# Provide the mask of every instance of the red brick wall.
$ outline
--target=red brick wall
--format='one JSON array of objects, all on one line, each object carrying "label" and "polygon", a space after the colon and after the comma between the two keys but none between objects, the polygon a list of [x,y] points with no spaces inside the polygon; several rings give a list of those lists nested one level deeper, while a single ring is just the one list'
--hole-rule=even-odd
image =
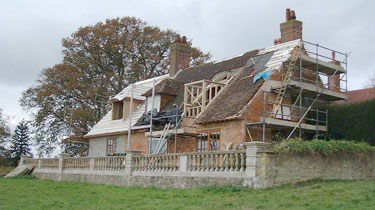
[{"label": "red brick wall", "polygon": [[[142,154],[146,154],[147,152],[148,143],[148,139],[145,135],[145,132],[141,131],[136,131],[138,132],[133,132],[131,133],[130,146],[130,150],[137,150],[142,151]],[[125,141],[125,151],[127,150],[127,146],[128,138],[126,134],[124,141]]]},{"label": "red brick wall", "polygon": [[222,151],[226,151],[227,146],[231,143],[236,144],[243,144],[245,135],[244,134],[245,130],[244,129],[244,120],[233,120],[229,121],[221,122],[217,123],[213,123],[205,125],[198,125],[197,130],[197,134],[201,131],[220,130],[220,150]]},{"label": "red brick wall", "polygon": [[[177,141],[176,153],[183,153],[192,152],[196,152],[196,138],[194,137],[179,137],[178,136]],[[175,149],[175,145],[174,136],[172,136],[169,141],[168,144],[168,153],[174,153]]]}]

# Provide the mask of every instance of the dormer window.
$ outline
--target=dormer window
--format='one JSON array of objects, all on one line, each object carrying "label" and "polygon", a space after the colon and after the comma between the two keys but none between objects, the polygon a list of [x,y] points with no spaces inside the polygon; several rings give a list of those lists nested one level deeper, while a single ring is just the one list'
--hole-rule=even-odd
[{"label": "dormer window", "polygon": [[[160,95],[155,95],[154,98],[154,106],[153,104],[154,109],[156,109],[159,113],[160,109],[160,97],[161,99]],[[149,110],[150,112],[152,108],[152,96],[148,96],[146,99],[146,114]]]},{"label": "dormer window", "polygon": [[123,117],[123,113],[124,105],[123,101],[116,101],[112,103],[112,120],[116,120],[124,118]]}]

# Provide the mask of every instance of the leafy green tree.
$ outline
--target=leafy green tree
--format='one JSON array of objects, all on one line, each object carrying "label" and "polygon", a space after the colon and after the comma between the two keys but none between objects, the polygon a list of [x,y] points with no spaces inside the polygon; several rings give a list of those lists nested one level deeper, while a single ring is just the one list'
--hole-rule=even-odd
[{"label": "leafy green tree", "polygon": [[24,120],[22,120],[17,126],[13,135],[10,141],[10,154],[14,161],[14,165],[18,165],[17,164],[20,159],[21,155],[32,155],[30,145],[30,140],[31,142],[30,136],[30,132],[28,122]]},{"label": "leafy green tree", "polygon": [[8,121],[8,117],[4,115],[2,110],[0,107],[0,147],[1,145],[1,144],[5,142],[6,140],[10,135],[10,130],[8,126],[7,125]]},{"label": "leafy green tree", "polygon": [[10,165],[10,157],[9,150],[5,147],[6,142],[9,140],[10,134],[10,130],[7,124],[8,122],[8,118],[5,114],[4,115],[2,110],[0,107],[0,166],[4,165],[6,166]]},{"label": "leafy green tree", "polygon": [[[53,143],[69,135],[82,136],[111,109],[108,99],[113,96],[132,83],[164,74],[166,74],[169,66],[169,47],[177,33],[170,30],[162,30],[155,26],[150,26],[145,22],[139,19],[131,17],[125,17],[108,20],[104,23],[100,22],[95,25],[80,28],[69,37],[62,40],[64,58],[62,63],[43,70],[36,86],[30,88],[24,92],[20,101],[23,108],[33,113],[34,117],[33,125],[36,129],[36,134],[44,137],[38,144]],[[192,46],[192,57],[191,64],[199,64],[209,60],[211,56],[209,53],[204,53],[198,48]]]}]

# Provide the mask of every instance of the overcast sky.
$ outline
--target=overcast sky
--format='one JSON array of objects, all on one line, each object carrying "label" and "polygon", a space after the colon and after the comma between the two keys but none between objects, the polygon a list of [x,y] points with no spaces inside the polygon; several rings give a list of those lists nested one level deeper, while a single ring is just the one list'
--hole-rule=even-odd
[{"label": "overcast sky", "polygon": [[193,41],[193,45],[197,46],[213,55],[213,60],[219,60],[237,55],[253,49],[262,48],[273,45],[273,39],[280,37],[279,24],[285,20],[285,8],[295,9],[297,18],[303,22],[303,39],[345,52],[351,52],[348,62],[348,83],[349,89],[356,89],[365,87],[369,81],[369,77],[375,75],[374,41],[375,33],[374,21],[375,1],[296,1],[266,1],[204,0],[161,1],[143,0],[129,1],[123,0],[119,1],[111,0],[100,1],[88,0],[38,0],[14,0],[2,2],[0,9],[0,106],[6,114],[12,117],[12,124],[16,123],[23,118],[28,118],[28,114],[22,111],[18,101],[23,91],[35,84],[42,69],[53,66],[62,60],[62,52],[61,42],[62,38],[69,36],[81,26],[91,25],[109,18],[128,16],[134,16],[146,21],[152,25],[156,25],[164,29],[172,29],[186,36]]}]

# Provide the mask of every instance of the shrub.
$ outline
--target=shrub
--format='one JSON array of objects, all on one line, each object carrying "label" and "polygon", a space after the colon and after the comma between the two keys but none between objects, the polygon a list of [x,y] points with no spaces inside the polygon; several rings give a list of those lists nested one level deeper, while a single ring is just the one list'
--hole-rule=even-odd
[{"label": "shrub", "polygon": [[298,153],[302,154],[307,153],[318,153],[341,152],[375,152],[375,147],[371,146],[365,142],[360,142],[341,140],[328,140],[330,141],[316,139],[309,141],[305,141],[301,139],[288,139],[290,140],[285,140],[278,143],[272,145],[273,150],[278,153]]},{"label": "shrub", "polygon": [[375,100],[370,100],[359,103],[338,105],[333,105],[328,108],[328,134],[330,138],[337,139],[343,139],[359,140],[363,140],[367,141],[370,145],[375,145]]}]

